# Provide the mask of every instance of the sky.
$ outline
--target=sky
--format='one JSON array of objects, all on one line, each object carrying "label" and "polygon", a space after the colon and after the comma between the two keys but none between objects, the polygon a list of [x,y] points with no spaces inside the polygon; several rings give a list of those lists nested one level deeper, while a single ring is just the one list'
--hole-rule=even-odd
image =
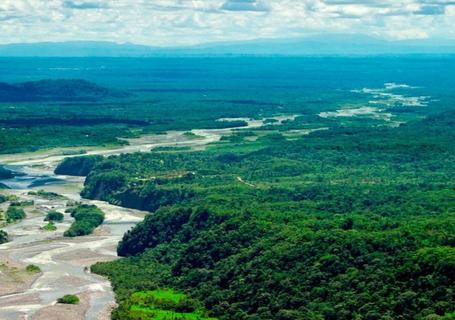
[{"label": "sky", "polygon": [[212,42],[225,42],[266,38],[294,38],[317,34],[336,33],[362,34],[392,40],[439,38],[455,39],[455,0],[0,0],[0,43],[11,43],[57,41],[76,41],[83,40],[125,42],[157,46],[172,46],[189,45]]}]

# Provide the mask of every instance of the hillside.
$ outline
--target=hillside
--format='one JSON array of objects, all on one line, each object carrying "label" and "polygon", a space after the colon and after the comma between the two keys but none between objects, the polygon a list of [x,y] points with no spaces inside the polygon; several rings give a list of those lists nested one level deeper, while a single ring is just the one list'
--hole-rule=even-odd
[{"label": "hillside", "polygon": [[202,152],[158,151],[142,154],[121,155],[97,161],[88,175],[83,193],[88,198],[105,200],[118,205],[156,211],[124,236],[117,253],[126,258],[113,262],[97,264],[91,270],[108,276],[112,282],[120,304],[113,319],[138,319],[142,316],[133,309],[135,292],[160,288],[172,288],[202,302],[212,316],[222,319],[404,319],[449,319],[453,316],[455,296],[451,287],[455,280],[454,239],[454,180],[447,179],[454,170],[454,111],[395,128],[361,126],[337,126],[300,137],[292,133],[292,121],[280,127],[240,132]]},{"label": "hillside", "polygon": [[45,80],[17,83],[10,83],[0,82],[0,102],[23,102],[46,101],[74,101],[80,100],[84,101],[91,100],[97,100],[107,98],[121,98],[129,95],[121,91],[103,87],[85,80],[75,79],[46,79]]}]

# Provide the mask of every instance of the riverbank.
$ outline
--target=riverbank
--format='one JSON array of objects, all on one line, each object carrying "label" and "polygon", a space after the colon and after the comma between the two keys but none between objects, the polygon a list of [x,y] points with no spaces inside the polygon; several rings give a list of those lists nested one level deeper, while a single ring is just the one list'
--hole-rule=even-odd
[{"label": "riverbank", "polygon": [[[42,271],[37,276],[26,281],[12,281],[12,287],[8,292],[0,293],[0,319],[52,319],[57,315],[61,318],[82,319],[109,319],[110,310],[115,306],[115,299],[110,283],[106,279],[88,272],[89,266],[97,262],[113,260],[117,258],[116,249],[117,244],[125,232],[144,218],[145,212],[118,207],[104,202],[81,199],[79,195],[85,178],[54,175],[53,171],[58,163],[65,158],[73,155],[62,155],[62,149],[24,154],[0,155],[0,163],[9,165],[24,174],[20,181],[12,179],[1,181],[12,189],[3,192],[33,202],[33,206],[27,209],[28,217],[17,224],[8,225],[5,229],[11,237],[11,241],[0,246],[0,264],[5,263],[13,264],[23,268],[28,264],[37,265]],[[111,155],[124,153],[145,152],[157,147],[181,147],[202,148],[209,143],[218,141],[221,137],[236,129],[258,128],[264,124],[263,120],[248,120],[248,126],[240,128],[196,130],[191,131],[199,138],[189,137],[183,132],[170,132],[160,135],[150,135],[128,140],[129,145],[116,148],[104,148],[87,150],[87,155]],[[70,239],[61,236],[69,226],[72,220],[66,212],[64,222],[57,224],[57,230],[51,232],[40,230],[45,224],[43,219],[47,211],[54,210],[64,213],[68,201],[80,201],[98,206],[106,215],[105,222],[92,235]],[[76,294],[82,299],[78,306],[62,306],[54,302],[64,294]],[[60,194],[65,197],[61,199],[44,199],[36,195],[30,195],[29,191],[39,189]],[[277,118],[278,122],[295,118],[295,116],[282,116]],[[33,183],[39,180],[44,181],[37,186]]]}]

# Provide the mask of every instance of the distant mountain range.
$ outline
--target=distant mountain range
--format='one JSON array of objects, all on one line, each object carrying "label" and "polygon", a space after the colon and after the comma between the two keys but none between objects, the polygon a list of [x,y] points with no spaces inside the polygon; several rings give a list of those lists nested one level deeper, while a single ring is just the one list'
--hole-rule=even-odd
[{"label": "distant mountain range", "polygon": [[0,45],[0,56],[21,57],[138,57],[161,56],[197,56],[220,55],[339,55],[372,55],[395,54],[455,54],[455,40],[445,39],[432,39],[397,41],[389,41],[361,35],[332,34],[290,39],[264,39],[248,41],[223,43],[213,43],[201,45],[182,47],[156,47],[132,44],[120,44],[109,42],[88,42],[84,41],[72,42],[54,42],[28,43]]}]

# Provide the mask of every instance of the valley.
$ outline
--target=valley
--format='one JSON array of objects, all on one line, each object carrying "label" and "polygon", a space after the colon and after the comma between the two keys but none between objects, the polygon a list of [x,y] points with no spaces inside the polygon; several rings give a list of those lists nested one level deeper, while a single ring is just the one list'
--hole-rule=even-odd
[{"label": "valley", "polygon": [[138,59],[64,58],[0,58],[0,77],[0,319],[104,319],[123,320],[156,319],[281,320],[364,320],[446,320],[454,318],[454,305],[455,147],[454,111],[455,59],[449,56],[416,56],[394,57],[162,57]]},{"label": "valley", "polygon": [[[21,175],[14,178],[1,181],[10,188],[2,192],[9,196],[14,196],[23,201],[33,201],[32,207],[27,209],[27,218],[20,222],[6,226],[4,230],[9,234],[11,241],[0,246],[0,265],[6,270],[25,270],[26,265],[34,264],[40,268],[39,274],[29,275],[24,271],[24,280],[2,270],[3,282],[10,284],[0,292],[0,318],[5,319],[15,319],[31,317],[35,319],[53,319],[57,313],[57,319],[67,318],[78,319],[109,319],[111,310],[116,304],[109,280],[91,273],[89,267],[96,262],[113,260],[117,258],[116,247],[123,234],[144,218],[146,212],[112,205],[102,201],[82,199],[79,194],[83,186],[84,178],[54,175],[54,170],[58,163],[68,156],[61,155],[62,150],[51,150],[34,153],[1,155],[0,162]],[[62,233],[69,227],[71,219],[67,216],[54,233],[40,230],[45,213],[50,210],[65,211],[68,201],[94,204],[106,214],[104,224],[89,236],[73,238],[63,238]],[[200,149],[209,143],[217,141],[224,135],[229,134],[232,129],[214,129],[210,130],[197,130],[198,140],[185,138],[184,132],[172,132],[162,135],[150,135],[128,140],[129,145],[115,149],[92,149],[86,154],[106,156],[138,152],[147,152],[156,147],[189,147]],[[80,305],[71,307],[56,304],[56,300],[65,294],[78,294],[82,300]],[[42,190],[62,195],[62,199],[44,199],[38,195],[29,195],[32,190]],[[258,128],[264,124],[261,120],[252,121],[245,119],[248,123],[248,128]],[[278,123],[296,116],[280,116],[276,118]]]}]

